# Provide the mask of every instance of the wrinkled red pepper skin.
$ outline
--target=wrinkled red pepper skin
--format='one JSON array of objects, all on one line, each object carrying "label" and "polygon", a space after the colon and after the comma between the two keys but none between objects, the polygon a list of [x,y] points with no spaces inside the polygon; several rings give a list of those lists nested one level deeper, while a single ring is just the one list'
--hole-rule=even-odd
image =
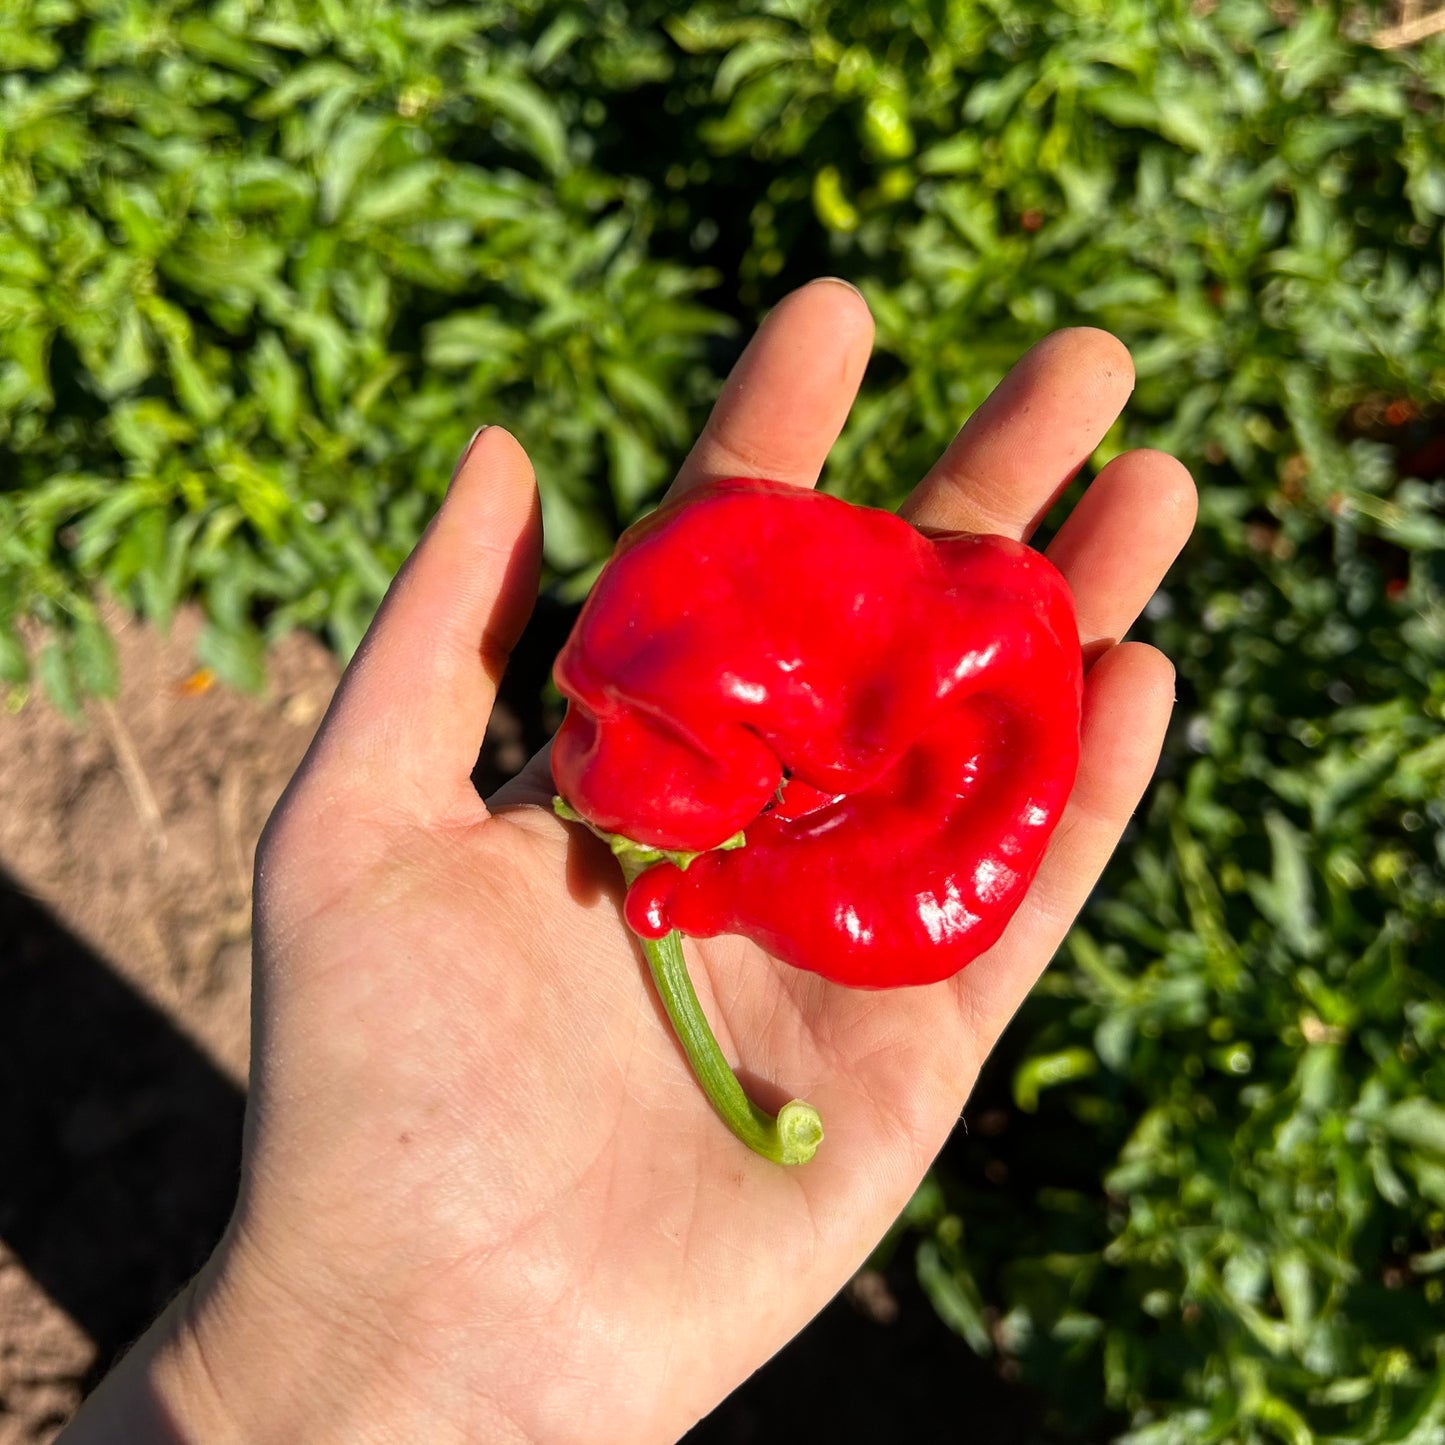
[{"label": "wrinkled red pepper skin", "polygon": [[705,484],[629,529],[592,592],[554,670],[570,706],[553,745],[552,770],[559,793],[597,828],[667,850],[709,850],[745,829],[745,847],[704,853],[686,869],[659,863],[632,882],[626,920],[641,936],[743,934],[780,959],[849,986],[871,988],[928,983],[953,975],[997,940],[1035,874],[1077,774],[1082,668],[1074,606],[1066,581],[1038,551],[1004,537],[921,533],[897,517],[783,483],[738,479]]}]

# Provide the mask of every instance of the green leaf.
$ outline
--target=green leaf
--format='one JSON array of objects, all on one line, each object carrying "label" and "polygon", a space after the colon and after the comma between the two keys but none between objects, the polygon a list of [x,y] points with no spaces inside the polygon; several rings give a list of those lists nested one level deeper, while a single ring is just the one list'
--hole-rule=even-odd
[{"label": "green leaf", "polygon": [[317,167],[320,190],[320,217],[325,222],[334,221],[344,208],[358,178],[395,128],[396,122],[390,117],[362,114],[345,121],[328,144]]},{"label": "green leaf", "polygon": [[975,1285],[969,1277],[949,1269],[943,1261],[937,1246],[931,1241],[926,1241],[918,1247],[916,1259],[918,1279],[942,1321],[966,1340],[976,1354],[987,1356],[993,1352],[992,1338],[984,1317],[982,1303]]},{"label": "green leaf", "polygon": [[28,653],[17,634],[8,627],[0,626],[0,680],[16,686],[24,684],[29,679],[30,669]]},{"label": "green leaf", "polygon": [[456,314],[428,325],[424,336],[425,358],[428,364],[444,369],[504,361],[521,354],[526,338],[488,309],[480,309]]},{"label": "green leaf", "polygon": [[818,219],[826,229],[846,234],[857,230],[861,222],[860,214],[847,197],[841,174],[836,166],[824,166],[815,174],[813,184],[813,203]]},{"label": "green leaf", "polygon": [[426,161],[413,164],[391,172],[375,182],[364,186],[356,192],[349,210],[349,219],[356,225],[384,224],[399,219],[412,219],[425,212],[430,194],[441,174],[441,168],[434,162]]},{"label": "green leaf", "polygon": [[527,79],[499,73],[476,72],[467,77],[468,92],[496,113],[514,124],[528,150],[553,174],[561,174],[568,169],[567,132],[560,115],[544,91]]},{"label": "green leaf", "polygon": [[1013,1086],[1014,1099],[1019,1108],[1030,1113],[1037,1110],[1041,1091],[1089,1077],[1097,1071],[1098,1059],[1092,1051],[1083,1047],[1072,1047],[1025,1060],[1015,1072]]},{"label": "green leaf", "polygon": [[296,438],[304,391],[304,383],[301,372],[289,356],[283,343],[275,332],[267,331],[259,337],[250,359],[251,382],[264,405],[271,430],[278,439],[289,442]]},{"label": "green leaf", "polygon": [[287,114],[295,110],[305,102],[327,94],[349,100],[361,92],[365,84],[361,76],[348,66],[334,59],[325,58],[301,65],[281,83],[258,95],[251,107],[252,114],[263,119]]},{"label": "green leaf", "polygon": [[75,723],[82,718],[78,689],[68,650],[59,640],[52,640],[43,646],[38,656],[36,671],[45,693],[60,712]]},{"label": "green leaf", "polygon": [[199,663],[215,672],[225,682],[241,691],[259,693],[264,689],[266,678],[264,640],[260,633],[248,628],[236,628],[211,621],[206,624],[197,640],[196,656]]},{"label": "green leaf", "polygon": [[106,363],[94,372],[97,391],[108,401],[138,387],[150,377],[154,369],[154,360],[146,331],[138,311],[130,305],[119,316],[117,334]]},{"label": "green leaf", "polygon": [[1445,1158],[1445,1107],[1422,1097],[1413,1097],[1401,1101],[1390,1108],[1384,1116],[1384,1126],[1391,1136],[1402,1143],[1430,1154]]},{"label": "green leaf", "polygon": [[773,67],[784,63],[806,52],[806,43],[799,37],[780,34],[767,34],[748,39],[729,49],[714,73],[713,93],[721,99],[728,99],[748,80]]},{"label": "green leaf", "polygon": [[118,693],[119,679],[118,660],[114,641],[109,632],[98,620],[84,620],[76,626],[71,654],[75,681],[79,691],[90,696],[113,697]]},{"label": "green leaf", "polygon": [[945,139],[927,148],[918,158],[916,163],[920,173],[928,175],[972,174],[978,170],[983,161],[983,147],[979,136],[965,132]]},{"label": "green leaf", "polygon": [[640,366],[621,360],[608,360],[601,363],[600,371],[610,393],[621,409],[635,411],[652,424],[662,435],[681,439],[682,418],[675,402]]},{"label": "green leaf", "polygon": [[630,426],[619,424],[608,428],[609,482],[611,492],[621,515],[633,516],[661,482],[663,470],[660,460]]},{"label": "green leaf", "polygon": [[1265,813],[1264,824],[1273,855],[1273,870],[1269,882],[1251,880],[1251,893],[1263,914],[1278,930],[1283,941],[1303,959],[1316,956],[1324,943],[1316,922],[1313,878],[1304,835],[1278,812]]},{"label": "green leaf", "polygon": [[544,542],[547,561],[563,574],[581,569],[594,559],[605,545],[608,533],[596,510],[567,496],[560,488],[552,487],[541,491]]},{"label": "green leaf", "polygon": [[233,70],[264,80],[271,80],[277,73],[277,65],[265,49],[246,40],[199,16],[192,16],[183,20],[177,28],[176,34],[180,44],[193,54],[215,61]]},{"label": "green leaf", "polygon": [[1312,1274],[1307,1257],[1298,1248],[1280,1252],[1271,1262],[1272,1274],[1285,1319],[1299,1341],[1305,1341],[1316,1310]]},{"label": "green leaf", "polygon": [[529,64],[534,71],[542,71],[553,65],[577,43],[586,33],[587,27],[580,15],[573,13],[564,13],[556,17],[541,34],[533,46],[529,58]]},{"label": "green leaf", "polygon": [[910,156],[916,148],[916,140],[909,120],[907,98],[903,94],[882,92],[871,97],[865,107],[862,126],[864,144],[872,155],[883,161],[898,161]]}]

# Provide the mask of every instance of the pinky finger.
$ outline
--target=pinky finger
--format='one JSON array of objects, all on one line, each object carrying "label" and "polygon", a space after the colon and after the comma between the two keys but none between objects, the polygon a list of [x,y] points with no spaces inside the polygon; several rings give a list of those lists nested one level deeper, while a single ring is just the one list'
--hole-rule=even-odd
[{"label": "pinky finger", "polygon": [[1080,769],[1071,798],[1029,893],[996,947],[954,981],[967,1016],[984,1036],[976,1040],[981,1055],[989,1050],[1059,947],[1102,872],[1154,773],[1174,702],[1174,670],[1165,655],[1143,643],[1124,643],[1107,651],[1089,672],[1085,688]]}]

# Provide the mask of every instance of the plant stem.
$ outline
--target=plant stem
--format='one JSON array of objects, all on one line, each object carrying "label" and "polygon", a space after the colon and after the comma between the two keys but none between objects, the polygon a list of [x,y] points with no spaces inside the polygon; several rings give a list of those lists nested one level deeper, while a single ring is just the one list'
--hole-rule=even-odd
[{"label": "plant stem", "polygon": [[778,1164],[802,1164],[812,1158],[823,1136],[821,1120],[816,1110],[802,1100],[789,1101],[774,1118],[749,1099],[722,1053],[703,1012],[687,971],[680,934],[674,931],[657,940],[641,939],[656,987],[694,1073],[720,1117],[740,1140],[764,1157]]}]

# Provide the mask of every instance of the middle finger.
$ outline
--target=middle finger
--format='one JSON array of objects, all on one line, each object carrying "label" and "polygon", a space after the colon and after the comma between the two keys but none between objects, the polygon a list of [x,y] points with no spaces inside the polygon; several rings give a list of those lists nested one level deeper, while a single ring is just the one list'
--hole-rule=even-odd
[{"label": "middle finger", "polygon": [[764,321],[729,376],[710,417],[667,495],[673,500],[701,482],[731,476],[764,478],[804,487],[814,487],[831,448],[847,418],[869,358],[874,326],[864,298],[851,284],[825,276],[785,296]]}]

